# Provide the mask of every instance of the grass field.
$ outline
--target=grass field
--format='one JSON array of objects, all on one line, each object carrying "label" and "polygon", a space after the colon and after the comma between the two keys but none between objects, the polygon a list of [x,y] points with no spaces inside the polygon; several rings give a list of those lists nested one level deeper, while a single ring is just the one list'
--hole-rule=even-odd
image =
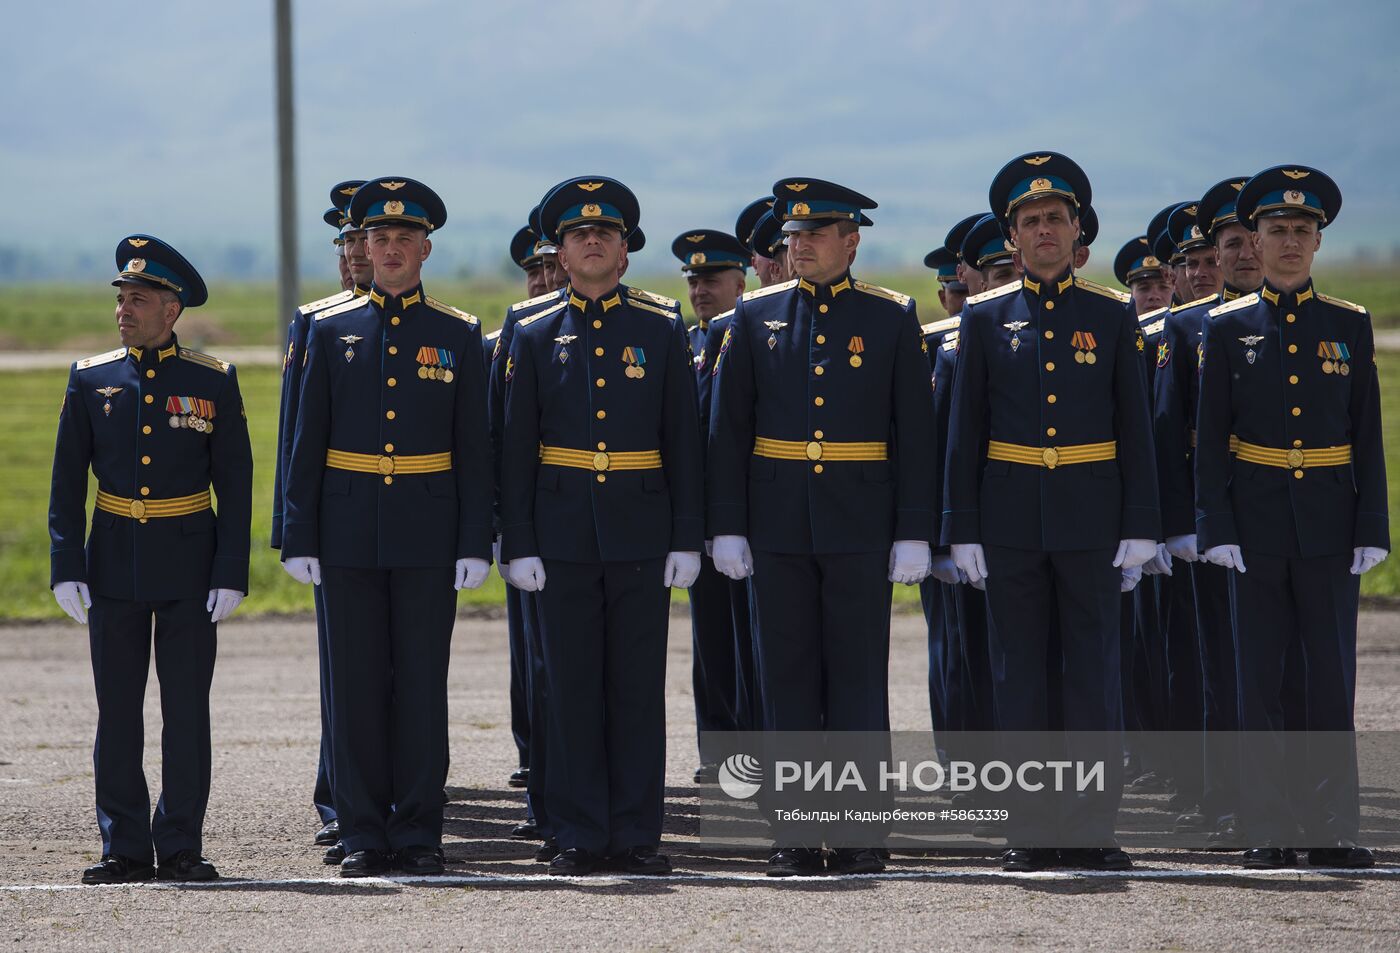
[{"label": "grass field", "polygon": [[[5,490],[0,502],[0,620],[52,618],[59,615],[48,588],[47,506],[54,435],[66,370],[0,373],[0,423],[6,438]],[[281,572],[275,552],[268,548],[273,451],[277,416],[279,369],[270,367],[240,368],[240,380],[246,401],[255,458],[254,515],[250,595],[242,612],[298,612],[310,607],[309,593]],[[111,348],[114,334],[101,315],[106,306],[98,292],[57,291],[28,300],[11,288],[0,288],[0,339],[25,339],[24,347],[47,347],[59,340],[70,342],[75,357]],[[200,326],[189,323],[199,312],[181,317],[181,341],[217,350],[219,343],[276,343],[266,305],[271,289],[239,291],[220,290],[228,294],[217,335],[205,336]],[[1391,500],[1400,500],[1400,354],[1381,354],[1380,362]],[[1400,597],[1400,557],[1383,563],[1363,580],[1363,593],[1379,597]],[[494,571],[483,589],[462,594],[462,605],[501,605],[504,586]],[[499,284],[491,309],[469,304],[489,315],[493,326],[518,289]],[[1388,291],[1400,326],[1400,281],[1382,285],[1376,287]],[[100,330],[83,330],[75,316],[97,312]],[[679,294],[683,291],[679,282],[647,283],[663,293]],[[896,587],[896,601],[917,602],[917,589]],[[1352,295],[1339,289],[1337,295],[1363,301],[1385,300],[1386,295]],[[891,286],[913,288],[914,282],[891,280]],[[469,302],[469,298],[442,293],[445,300]],[[487,285],[474,288],[485,301]]]}]

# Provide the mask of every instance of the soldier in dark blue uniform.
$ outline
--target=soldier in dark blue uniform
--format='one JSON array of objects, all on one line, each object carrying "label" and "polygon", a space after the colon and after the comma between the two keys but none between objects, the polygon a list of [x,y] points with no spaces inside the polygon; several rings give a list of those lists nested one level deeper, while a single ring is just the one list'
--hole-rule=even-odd
[{"label": "soldier in dark blue uniform", "polygon": [[[351,199],[364,180],[349,180],[333,185],[330,194],[333,205],[323,218],[337,228],[336,244],[345,287],[337,294],[304,304],[293,314],[287,333],[287,350],[283,364],[274,483],[271,548],[281,549],[283,532],[286,462],[290,455],[300,394],[300,386],[306,358],[307,329],[313,314],[366,294],[373,279],[373,269],[368,257],[366,232],[353,223],[348,214]],[[332,752],[333,734],[331,723],[330,666],[321,589],[312,589],[317,629],[321,730],[316,781],[312,800],[322,825],[313,838],[314,845],[328,847],[324,859],[327,864],[338,864],[344,857],[334,803],[334,761]]]},{"label": "soldier in dark blue uniform", "polygon": [[638,216],[637,200],[623,184],[600,176],[563,182],[544,201],[540,218],[571,278],[560,306],[517,324],[507,360],[501,477],[502,553],[513,585],[538,595],[540,634],[548,680],[549,815],[560,852],[550,863],[550,873],[569,875],[593,872],[606,860],[631,873],[665,874],[671,865],[659,852],[664,792],[664,674],[670,586],[690,587],[699,571],[703,537],[701,452],[693,367],[680,313],[659,303],[675,301],[617,283]]},{"label": "soldier in dark blue uniform", "polygon": [[[146,234],[123,239],[116,249],[117,324],[123,347],[73,364],[59,419],[50,501],[51,583],[57,603],[77,622],[88,624],[98,711],[94,761],[97,816],[102,839],[102,860],[82,873],[83,884],[103,884],[152,879],[211,880],[219,875],[202,856],[202,829],[211,781],[209,694],[215,661],[217,623],[234,612],[248,587],[252,460],[244,407],[233,365],[180,345],[172,329],[183,310],[206,302],[206,287],[194,267],[172,247]],[[151,652],[152,620],[162,715],[162,789],[153,817],[142,763],[144,698]],[[91,534],[84,543],[89,467],[99,482]],[[211,488],[218,501],[217,516],[211,505]]]},{"label": "soldier in dark blue uniform", "polygon": [[296,579],[322,586],[331,662],[336,806],[345,852],[342,877],[384,873],[395,860],[406,873],[442,872],[441,832],[447,755],[446,677],[457,589],[479,587],[489,570],[491,473],[478,319],[426,296],[420,282],[421,266],[432,250],[428,234],[443,225],[447,210],[429,187],[405,177],[373,179],[354,194],[349,214],[368,234],[375,281],[368,295],[321,311],[312,320],[288,478],[282,554],[286,569]]},{"label": "soldier in dark blue uniform", "polygon": [[[735,580],[752,574],[758,614],[757,642],[765,728],[776,730],[879,731],[888,729],[887,681],[891,581],[916,585],[929,572],[935,437],[926,357],[913,299],[852,278],[850,271],[871,199],[832,183],[799,177],[775,183],[775,212],[788,236],[788,255],[797,280],[747,293],[737,306],[715,360],[718,371],[707,468],[708,512],[717,568]],[[821,869],[820,844],[801,843],[801,836],[775,823],[776,846],[767,872],[778,877]],[[841,846],[832,868],[849,873],[878,871],[883,865],[874,848]]]},{"label": "soldier in dark blue uniform", "polygon": [[[1206,561],[1233,569],[1241,730],[1254,733],[1241,752],[1240,823],[1251,848],[1244,856],[1248,867],[1281,867],[1296,863],[1279,822],[1297,808],[1312,865],[1365,868],[1374,862],[1369,851],[1357,845],[1359,809],[1353,729],[1359,577],[1386,557],[1390,546],[1379,389],[1370,317],[1363,307],[1316,292],[1310,269],[1324,227],[1335,221],[1342,200],[1335,182],[1317,169],[1289,165],[1270,168],[1249,179],[1237,196],[1237,221],[1252,232],[1265,279],[1260,290],[1211,309],[1205,322],[1195,456],[1197,531]],[[1308,777],[1311,803],[1289,805],[1284,778],[1284,675],[1290,643],[1302,647],[1309,751],[1301,769]]]},{"label": "soldier in dark blue uniform", "polygon": [[[1063,658],[1063,727],[1072,732],[1112,733],[1122,725],[1118,690],[1121,573],[1154,557],[1159,521],[1147,391],[1137,329],[1120,296],[1073,275],[1072,263],[1081,228],[1077,210],[1090,202],[1089,182],[1075,162],[1055,153],[1029,153],[1007,163],[990,187],[991,204],[1021,256],[1025,279],[970,299],[963,313],[951,415],[943,533],[959,568],[974,582],[986,579],[998,729],[1015,732],[1048,728],[1046,649],[1052,611],[1058,614]],[[1063,821],[1064,838],[1080,849],[1060,851],[1059,861],[1103,869],[1129,867],[1128,855],[1112,846],[1121,779],[1119,754],[1095,744],[1070,743],[1069,756],[1106,762],[1106,792],[1074,800]],[[1006,869],[1032,869],[1056,863],[1055,850],[1034,846],[1036,818],[1048,809],[1027,799],[1011,810]]]},{"label": "soldier in dark blue uniform", "polygon": [[1153,255],[1161,262],[1172,285],[1172,299],[1170,304],[1180,304],[1190,299],[1184,272],[1184,258],[1180,253],[1167,227],[1169,217],[1180,206],[1191,203],[1176,202],[1161,209],[1149,222],[1146,234]]},{"label": "soldier in dark blue uniform", "polygon": [[[739,731],[735,612],[740,607],[747,613],[747,587],[735,582],[717,572],[710,557],[705,556],[700,573],[689,591],[693,642],[692,680],[701,763],[693,776],[696,783],[716,783],[723,752],[710,750],[707,740],[710,733]],[[682,233],[672,243],[672,253],[680,260],[687,279],[690,302],[698,322],[688,331],[692,353],[703,351],[711,319],[731,310],[744,289],[747,266],[754,253],[736,237],[712,229],[696,229]],[[697,387],[708,376],[707,369],[700,369],[696,358]],[[742,606],[735,606],[736,598],[744,601]],[[768,209],[760,204],[760,215]]]},{"label": "soldier in dark blue uniform", "polygon": [[761,287],[787,280],[785,269],[785,246],[780,246],[776,254],[762,242],[756,241],[758,224],[772,208],[775,200],[772,196],[766,196],[752,202],[742,210],[736,220],[735,235],[749,252],[749,262]]},{"label": "soldier in dark blue uniform", "polygon": [[1153,253],[1145,236],[1139,236],[1126,242],[1115,257],[1114,270],[1115,276],[1119,282],[1128,288],[1133,300],[1133,310],[1138,317],[1169,306],[1171,301],[1172,287],[1168,274],[1162,263]]},{"label": "soldier in dark blue uniform", "polygon": [[941,245],[924,256],[924,266],[935,271],[939,288],[938,295],[940,303],[949,319],[960,314],[968,292],[967,286],[958,273],[959,256],[945,247]]}]

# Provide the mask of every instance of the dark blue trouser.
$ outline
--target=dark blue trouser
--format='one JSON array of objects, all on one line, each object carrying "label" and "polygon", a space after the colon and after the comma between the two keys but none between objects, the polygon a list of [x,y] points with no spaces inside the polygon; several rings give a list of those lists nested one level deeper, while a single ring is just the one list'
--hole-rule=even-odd
[{"label": "dark blue trouser", "polygon": [[438,847],[441,843],[444,780],[447,767],[447,675],[456,606],[452,567],[375,569],[322,566],[322,585],[331,658],[333,747],[336,807],[346,851],[395,850],[411,846]]},{"label": "dark blue trouser", "polygon": [[322,589],[318,586],[312,588],[316,622],[319,678],[320,738],[317,773],[313,796],[313,803],[323,825],[336,819],[334,800],[334,768],[332,742],[330,655],[326,634]]},{"label": "dark blue trouser", "polygon": [[[1252,844],[1285,846],[1276,835],[1281,817],[1296,816],[1302,828],[1306,846],[1328,846],[1357,840],[1359,828],[1359,788],[1353,731],[1356,665],[1356,636],[1360,578],[1350,573],[1352,553],[1310,558],[1289,558],[1243,549],[1246,572],[1230,575],[1236,605],[1240,728],[1249,734],[1241,752],[1240,824]],[[1298,702],[1288,683],[1299,667],[1289,652],[1294,645],[1301,647],[1308,749],[1299,753],[1282,734],[1296,725]],[[1295,787],[1285,783],[1288,772],[1299,774],[1305,783]],[[1334,733],[1328,739],[1314,733]]]},{"label": "dark blue trouser", "polygon": [[[1203,795],[1204,753],[1204,697],[1201,642],[1198,629],[1193,578],[1187,564],[1176,563],[1172,576],[1158,577],[1167,614],[1163,628],[1166,641],[1168,730],[1179,733],[1172,762],[1168,767],[1177,793],[1189,805],[1198,805]],[[1187,747],[1180,743],[1187,734],[1200,741]]]},{"label": "dark blue trouser", "polygon": [[1237,676],[1235,665],[1234,611],[1230,591],[1230,569],[1199,561],[1190,566],[1195,588],[1196,612],[1201,654],[1203,723],[1206,747],[1201,808],[1208,819],[1219,825],[1235,814],[1238,801],[1237,778],[1239,752],[1235,733],[1239,727]]},{"label": "dark blue trouser", "polygon": [[537,598],[543,654],[548,677],[549,771],[546,792],[550,821],[560,849],[581,848],[597,854],[616,854],[635,847],[658,847],[663,817],[665,757],[665,673],[670,591],[664,584],[664,558],[616,563],[577,563],[544,559],[546,583]]},{"label": "dark blue trouser", "polygon": [[734,625],[735,608],[732,602],[734,591],[732,581],[717,571],[710,557],[702,555],[702,567],[694,585],[689,589],[693,654],[692,677],[700,763],[705,764],[721,761],[722,753],[706,750],[706,732],[732,732],[738,730],[737,697],[739,671],[738,648]]},{"label": "dark blue trouser", "polygon": [[967,584],[944,586],[944,608],[950,635],[950,678],[959,686],[956,704],[951,710],[952,730],[972,732],[992,731],[995,726],[993,686],[989,655],[989,642],[985,593]]},{"label": "dark blue trouser", "polygon": [[520,592],[519,606],[521,614],[522,631],[525,637],[527,686],[530,724],[538,729],[532,731],[528,754],[529,778],[527,788],[527,809],[541,836],[547,838],[554,836],[546,800],[548,780],[548,757],[549,726],[548,705],[549,701],[548,678],[540,631],[538,594]]},{"label": "dark blue trouser", "polygon": [[961,694],[958,676],[954,671],[956,648],[955,641],[956,629],[952,627],[947,603],[949,587],[930,576],[920,583],[920,599],[926,623],[928,646],[928,687],[931,722],[940,759],[946,758],[943,737],[947,732],[959,729],[959,719],[953,710],[961,708]]},{"label": "dark blue trouser", "polygon": [[736,647],[736,728],[741,731],[754,731],[762,729],[761,681],[755,647],[757,628],[757,614],[751,581],[730,581],[731,593],[731,606]]},{"label": "dark blue trouser", "polygon": [[[1062,677],[1061,725],[1071,741],[1063,748],[1066,758],[1088,762],[1104,761],[1105,790],[1065,797],[1057,803],[1058,821],[1047,797],[1012,797],[1006,835],[1013,846],[1037,846],[1036,829],[1053,823],[1074,846],[1108,846],[1115,843],[1115,820],[1121,796],[1122,771],[1120,661],[1121,571],[1113,566],[1114,549],[1045,552],[987,545],[987,603],[997,728],[1003,733],[1042,732],[1055,723],[1049,708],[1052,670]],[[1023,738],[1007,735],[1007,760],[1043,759],[1047,756]],[[1048,658],[1054,615],[1059,625],[1060,659]]]},{"label": "dark blue trouser", "polygon": [[[205,596],[165,602],[140,602],[107,598],[93,593],[89,619],[90,648],[99,719],[93,753],[97,816],[105,854],[117,854],[145,862],[167,858],[182,850],[202,851],[202,828],[210,790],[211,766],[209,696],[216,656],[216,627],[209,619]],[[152,817],[148,790],[142,766],[144,736],[143,707],[153,641],[162,715],[162,790]]]},{"label": "dark blue trouser", "polygon": [[519,590],[507,584],[506,593],[509,655],[511,728],[513,739],[517,749],[518,765],[524,767],[529,765],[529,748],[531,737],[530,702],[528,686],[529,674],[528,648],[521,603],[526,596]]}]

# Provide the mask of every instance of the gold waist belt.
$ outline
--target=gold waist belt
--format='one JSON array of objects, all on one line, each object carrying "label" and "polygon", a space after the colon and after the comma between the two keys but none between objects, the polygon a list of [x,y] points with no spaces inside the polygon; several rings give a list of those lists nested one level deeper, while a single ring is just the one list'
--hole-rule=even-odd
[{"label": "gold waist belt", "polygon": [[370,454],[349,452],[327,449],[326,465],[333,468],[364,473],[378,474],[386,476],[398,474],[420,474],[447,471],[452,468],[452,453],[448,452],[414,455]]},{"label": "gold waist belt", "polygon": [[803,441],[782,440],[756,436],[753,451],[753,455],[782,460],[857,462],[884,461],[888,459],[888,448],[885,442],[865,442]]},{"label": "gold waist belt", "polygon": [[642,451],[597,452],[540,445],[540,460],[542,464],[562,466],[599,472],[612,471],[657,469],[663,465],[660,450]]},{"label": "gold waist belt", "polygon": [[162,499],[130,499],[116,496],[99,489],[96,500],[96,506],[100,510],[124,517],[142,520],[160,517],[173,517],[193,514],[211,508],[211,496],[209,490],[183,497]]},{"label": "gold waist belt", "polygon": [[1348,445],[1310,449],[1297,448],[1277,449],[1239,441],[1237,451],[1238,459],[1255,464],[1295,470],[1316,467],[1340,466],[1350,464],[1352,460],[1352,447]]},{"label": "gold waist belt", "polygon": [[1116,441],[1088,444],[1041,448],[992,440],[988,444],[987,459],[999,460],[1033,466],[1042,466],[1052,470],[1060,466],[1067,465],[1112,460],[1118,455]]}]

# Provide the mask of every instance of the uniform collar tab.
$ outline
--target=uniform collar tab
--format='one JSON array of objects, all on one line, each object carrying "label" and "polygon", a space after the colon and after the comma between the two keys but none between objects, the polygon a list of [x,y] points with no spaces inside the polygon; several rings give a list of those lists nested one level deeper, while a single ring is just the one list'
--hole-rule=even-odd
[{"label": "uniform collar tab", "polygon": [[178,354],[179,347],[177,337],[173,333],[166,345],[154,349],[150,349],[133,346],[127,348],[127,358],[132,359],[139,363],[143,361],[149,354],[157,364]]},{"label": "uniform collar tab", "polygon": [[834,298],[843,292],[853,288],[852,280],[848,271],[838,280],[829,284],[821,284],[810,282],[805,279],[799,279],[798,288],[802,291],[816,298],[825,297]]},{"label": "uniform collar tab", "polygon": [[1310,278],[1303,286],[1293,291],[1279,291],[1266,281],[1260,290],[1260,296],[1273,305],[1277,306],[1282,303],[1288,305],[1300,305],[1316,297],[1315,295],[1312,282]]},{"label": "uniform collar tab", "polygon": [[569,304],[580,312],[588,312],[590,305],[600,309],[605,313],[622,304],[621,292],[615,288],[609,295],[600,298],[595,301],[577,294],[570,284],[565,290]]},{"label": "uniform collar tab", "polygon": [[407,294],[399,296],[380,291],[375,285],[368,289],[368,296],[375,306],[381,309],[405,309],[413,305],[421,303],[424,299],[421,283]]}]

